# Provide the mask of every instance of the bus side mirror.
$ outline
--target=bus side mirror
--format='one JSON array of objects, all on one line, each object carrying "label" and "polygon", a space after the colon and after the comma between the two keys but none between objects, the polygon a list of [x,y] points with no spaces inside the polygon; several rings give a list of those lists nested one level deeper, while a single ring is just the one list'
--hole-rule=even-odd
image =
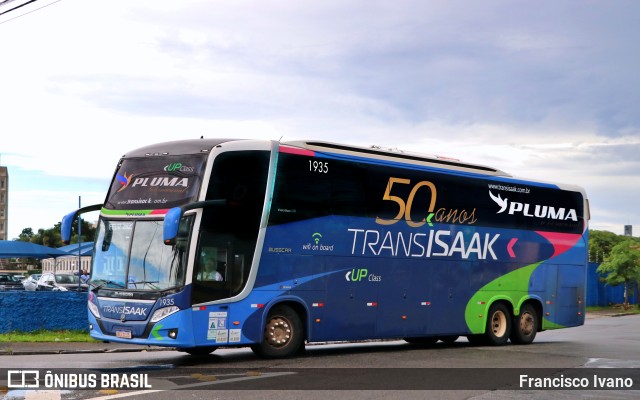
[{"label": "bus side mirror", "polygon": [[217,199],[211,200],[197,202],[185,205],[186,206],[171,208],[165,215],[163,229],[163,240],[165,245],[174,245],[179,232],[180,221],[184,213],[189,210],[213,206],[222,206],[226,205],[226,200],[222,199]]},{"label": "bus side mirror", "polygon": [[70,213],[64,216],[61,223],[61,236],[62,240],[65,244],[69,244],[71,239],[71,231],[73,223],[77,216],[89,212],[94,211],[98,211],[102,208],[102,204],[97,204],[85,207],[84,207]]},{"label": "bus side mirror", "polygon": [[63,243],[68,244],[70,243],[71,235],[71,231],[72,225],[78,211],[73,211],[63,217],[61,224],[61,236]]},{"label": "bus side mirror", "polygon": [[178,233],[179,226],[183,211],[181,207],[174,207],[169,210],[166,214],[164,218],[163,231],[163,240],[165,245],[173,245],[175,244]]}]

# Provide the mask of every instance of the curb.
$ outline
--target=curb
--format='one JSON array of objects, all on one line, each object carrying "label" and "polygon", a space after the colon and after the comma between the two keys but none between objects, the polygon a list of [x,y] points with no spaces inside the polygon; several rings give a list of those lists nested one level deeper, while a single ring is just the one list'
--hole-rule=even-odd
[{"label": "curb", "polygon": [[620,317],[625,316],[640,315],[640,314],[639,314],[635,312],[624,312],[620,313],[589,313],[587,314],[587,318],[591,318],[610,317]]},{"label": "curb", "polygon": [[622,313],[610,314],[606,314],[606,316],[613,317],[627,316],[632,315],[637,315],[637,313],[629,312],[627,313]]},{"label": "curb", "polygon": [[172,347],[159,347],[149,348],[142,347],[138,348],[129,348],[99,349],[81,349],[73,350],[75,349],[63,350],[0,350],[0,356],[42,355],[74,354],[108,353],[121,353],[144,352],[167,351],[175,351],[176,349]]}]

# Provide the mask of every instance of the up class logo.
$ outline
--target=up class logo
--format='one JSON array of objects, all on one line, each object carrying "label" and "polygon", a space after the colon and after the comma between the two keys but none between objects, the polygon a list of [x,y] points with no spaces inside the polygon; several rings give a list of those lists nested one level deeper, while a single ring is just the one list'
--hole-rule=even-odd
[{"label": "up class logo", "polygon": [[176,171],[183,172],[194,172],[195,168],[190,166],[183,165],[182,163],[176,162],[177,163],[172,163],[165,166],[163,169],[166,172],[178,172]]}]

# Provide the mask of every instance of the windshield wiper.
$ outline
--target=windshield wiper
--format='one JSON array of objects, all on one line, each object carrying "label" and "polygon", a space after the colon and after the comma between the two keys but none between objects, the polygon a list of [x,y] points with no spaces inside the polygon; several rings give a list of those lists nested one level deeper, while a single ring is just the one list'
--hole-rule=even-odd
[{"label": "windshield wiper", "polygon": [[154,290],[158,290],[160,288],[156,285],[152,285],[160,282],[158,281],[137,281],[133,282],[128,282],[129,285],[134,284],[132,285],[136,285],[136,289],[138,284],[146,285],[149,284]]},{"label": "windshield wiper", "polygon": [[89,283],[92,287],[92,291],[95,291],[100,289],[106,285],[108,284],[113,285],[115,285],[121,288],[125,288],[125,285],[121,284],[121,283],[109,280],[102,280],[102,283],[98,284],[96,284],[92,282]]}]

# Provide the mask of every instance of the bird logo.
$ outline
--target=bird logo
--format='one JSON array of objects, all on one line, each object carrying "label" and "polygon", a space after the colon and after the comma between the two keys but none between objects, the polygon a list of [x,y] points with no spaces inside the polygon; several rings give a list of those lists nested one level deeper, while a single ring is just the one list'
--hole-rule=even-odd
[{"label": "bird logo", "polygon": [[123,186],[116,191],[120,192],[127,188],[129,183],[130,183],[132,176],[132,174],[127,175],[124,171],[122,175],[118,174],[116,174],[116,178],[118,182]]},{"label": "bird logo", "polygon": [[503,199],[501,198],[499,193],[496,197],[489,190],[489,194],[492,200],[500,207],[501,207],[499,211],[497,211],[497,213],[501,213],[505,211],[507,207],[508,203],[508,199],[507,198]]}]

